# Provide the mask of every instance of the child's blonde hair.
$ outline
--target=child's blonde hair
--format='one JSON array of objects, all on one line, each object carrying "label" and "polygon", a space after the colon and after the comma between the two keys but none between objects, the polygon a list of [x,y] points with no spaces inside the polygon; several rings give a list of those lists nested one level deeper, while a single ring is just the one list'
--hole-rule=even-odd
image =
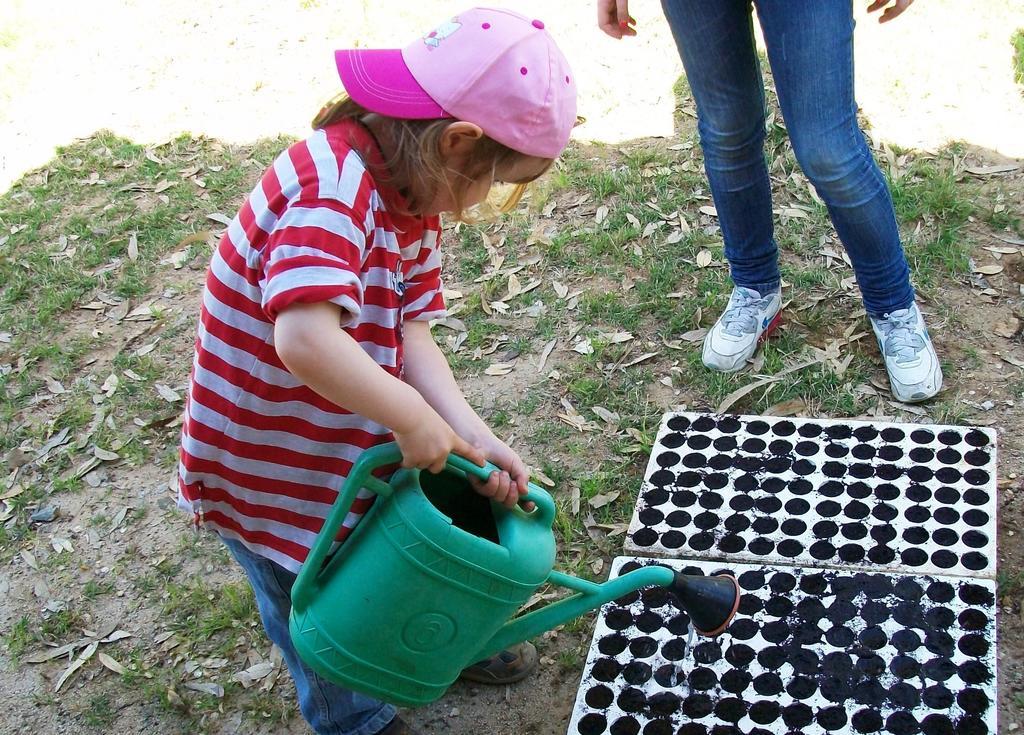
[{"label": "child's blonde hair", "polygon": [[[477,140],[464,171],[459,171],[453,186],[450,182],[447,167],[441,157],[439,147],[441,137],[454,118],[418,119],[401,119],[378,115],[394,148],[394,154],[379,167],[367,163],[376,179],[401,193],[406,203],[404,214],[421,215],[427,205],[442,188],[447,189],[455,206],[453,216],[459,220],[467,220],[465,201],[467,190],[476,179],[527,156],[512,149],[485,135]],[[312,128],[319,129],[343,120],[360,121],[372,113],[343,93],[328,102],[313,119]],[[495,207],[500,214],[511,211],[520,201],[529,183],[544,173],[554,160],[550,160],[541,172],[527,180],[509,183],[514,186],[503,202]]]}]

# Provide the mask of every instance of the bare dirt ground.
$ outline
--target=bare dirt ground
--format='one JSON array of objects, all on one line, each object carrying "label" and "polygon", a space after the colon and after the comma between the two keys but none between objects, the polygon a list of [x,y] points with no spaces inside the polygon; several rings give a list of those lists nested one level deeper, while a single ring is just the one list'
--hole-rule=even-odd
[{"label": "bare dirt ground", "polygon": [[[240,575],[211,538],[191,536],[168,487],[176,431],[172,414],[163,429],[145,434],[158,461],[102,463],[83,472],[84,489],[59,495],[59,518],[5,550],[0,571],[0,649],[0,733],[307,733],[295,711],[293,687],[259,631],[253,611],[219,591],[240,588]],[[29,171],[48,165],[56,147],[105,129],[149,147],[185,131],[217,140],[245,159],[257,138],[301,134],[317,106],[337,91],[330,51],[345,45],[399,45],[461,9],[461,2],[347,3],[344,10],[324,1],[129,4],[103,0],[88,5],[10,0],[0,13],[0,194]],[[980,4],[937,0],[917,4],[895,23],[880,29],[858,9],[858,96],[881,152],[898,145],[923,158],[952,140],[964,141],[957,178],[980,208],[1024,218],[1024,175],[1021,170],[974,174],[1024,157],[1024,97],[1012,81],[1010,33],[1024,26],[1024,5],[1009,0]],[[922,415],[906,414],[877,395],[885,386],[881,365],[857,354],[872,371],[857,407],[899,419],[984,423],[1000,430],[1000,567],[1005,575],[1000,623],[1000,720],[1007,733],[1023,724],[1024,634],[1019,534],[1024,533],[1023,350],[1020,333],[1024,262],[1011,241],[1021,236],[978,217],[966,225],[977,265],[1002,265],[1000,273],[942,281],[925,294],[932,333],[947,364],[948,400]],[[597,169],[622,167],[623,150],[658,149],[692,138],[692,118],[675,119],[672,86],[681,70],[657,4],[633,1],[641,37],[618,45],[595,30],[591,2],[544,3],[531,0],[514,6],[543,19],[560,40],[578,75],[585,124],[579,137],[610,145],[577,149]],[[456,685],[443,700],[408,716],[426,735],[512,732],[563,735],[591,630],[585,621],[537,641],[543,657],[539,675],[513,688]],[[576,470],[621,456],[598,432],[586,433],[575,451],[541,437],[565,405],[537,394],[564,389],[549,370],[570,373],[580,356],[568,348],[572,324],[561,326],[545,373],[530,368],[502,378],[471,370],[464,384],[471,399],[491,421],[510,413],[503,432],[524,438],[523,451],[534,465]],[[148,297],[161,307],[162,344],[153,354],[179,392],[187,378],[196,308],[205,265],[204,255],[175,270],[164,264]],[[680,380],[686,353],[656,357],[644,399],[653,416],[676,405],[713,409],[717,403],[704,387]],[[53,689],[71,662],[66,657],[35,665],[24,660],[46,648],[31,636],[19,660],[11,651],[21,619],[54,644],[95,637],[94,656],[56,693]],[[147,322],[127,320],[110,346],[83,356],[75,371],[107,376],[121,352],[135,350],[153,338]],[[582,192],[570,186],[553,194],[554,212],[540,218],[551,233],[592,226],[599,199],[575,206]],[[522,359],[537,362],[545,342],[511,318],[486,334],[500,356],[514,363],[516,339],[529,346]],[[41,427],[66,415],[57,393],[16,418]],[[72,310],[62,340],[107,328],[98,312]],[[795,313],[786,331],[822,348],[837,327],[821,329]],[[565,265],[541,266],[543,279],[600,290],[600,278],[584,278]],[[613,534],[596,542],[585,564],[599,577],[622,540]],[[248,672],[225,698],[199,688]],[[849,316],[859,304],[847,289],[826,294]],[[451,276],[449,288],[485,292],[470,273]],[[637,471],[634,460],[621,493],[627,519]],[[235,204],[260,171],[253,164],[235,194]],[[26,459],[14,450],[3,457],[13,475]],[[799,410],[813,416],[830,411],[809,399]],[[658,339],[647,323],[636,330],[637,341]],[[208,625],[220,647],[199,645]],[[0,363],[17,364],[18,357],[0,346]],[[528,400],[540,400],[541,411],[516,410]],[[236,619],[211,621],[204,606]],[[107,651],[120,675],[96,660]],[[583,408],[577,383],[566,396]],[[46,437],[25,447],[29,460]],[[562,561],[581,556],[577,542]],[[697,223],[698,200],[687,215]]]}]

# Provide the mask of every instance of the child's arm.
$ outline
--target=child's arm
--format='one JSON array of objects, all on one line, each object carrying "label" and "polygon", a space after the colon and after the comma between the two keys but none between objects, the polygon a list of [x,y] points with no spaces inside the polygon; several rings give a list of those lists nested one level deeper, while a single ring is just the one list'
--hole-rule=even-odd
[{"label": "child's arm", "polygon": [[485,461],[485,454],[464,439],[429,405],[415,388],[386,372],[339,326],[341,308],[330,302],[294,303],[277,315],[274,330],[275,345],[278,355],[290,372],[324,398],[352,412],[366,417],[390,429],[403,454],[403,466],[426,468],[437,473],[443,468],[449,453],[455,452],[482,466]]},{"label": "child's arm", "polygon": [[503,442],[497,438],[467,402],[456,382],[444,355],[434,341],[427,322],[414,320],[404,322],[405,379],[457,433],[482,450],[488,459],[504,470],[499,478],[493,476],[488,483],[477,487],[478,491],[510,506],[516,502],[518,496],[527,493],[529,475],[521,458]]}]

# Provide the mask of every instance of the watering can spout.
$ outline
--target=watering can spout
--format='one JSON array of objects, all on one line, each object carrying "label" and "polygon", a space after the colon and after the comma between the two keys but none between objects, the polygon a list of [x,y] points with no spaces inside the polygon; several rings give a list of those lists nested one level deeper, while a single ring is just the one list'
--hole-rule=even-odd
[{"label": "watering can spout", "polygon": [[727,628],[739,606],[740,591],[736,579],[730,575],[705,576],[681,574],[661,565],[649,565],[600,584],[552,571],[547,582],[571,589],[578,594],[516,618],[505,624],[479,653],[476,659],[481,660],[515,644],[557,627],[589,611],[644,587],[665,586],[678,606],[689,615],[696,632],[706,636],[717,636]]}]

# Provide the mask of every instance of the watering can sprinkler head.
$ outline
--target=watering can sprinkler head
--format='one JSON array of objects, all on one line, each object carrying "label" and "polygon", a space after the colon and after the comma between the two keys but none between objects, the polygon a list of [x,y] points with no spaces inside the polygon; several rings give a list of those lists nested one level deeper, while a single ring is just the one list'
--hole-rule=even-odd
[{"label": "watering can sprinkler head", "polygon": [[710,637],[717,636],[726,629],[739,607],[740,590],[736,579],[730,575],[703,576],[699,575],[688,575],[676,572],[667,588],[680,608],[687,613],[697,633]]}]

